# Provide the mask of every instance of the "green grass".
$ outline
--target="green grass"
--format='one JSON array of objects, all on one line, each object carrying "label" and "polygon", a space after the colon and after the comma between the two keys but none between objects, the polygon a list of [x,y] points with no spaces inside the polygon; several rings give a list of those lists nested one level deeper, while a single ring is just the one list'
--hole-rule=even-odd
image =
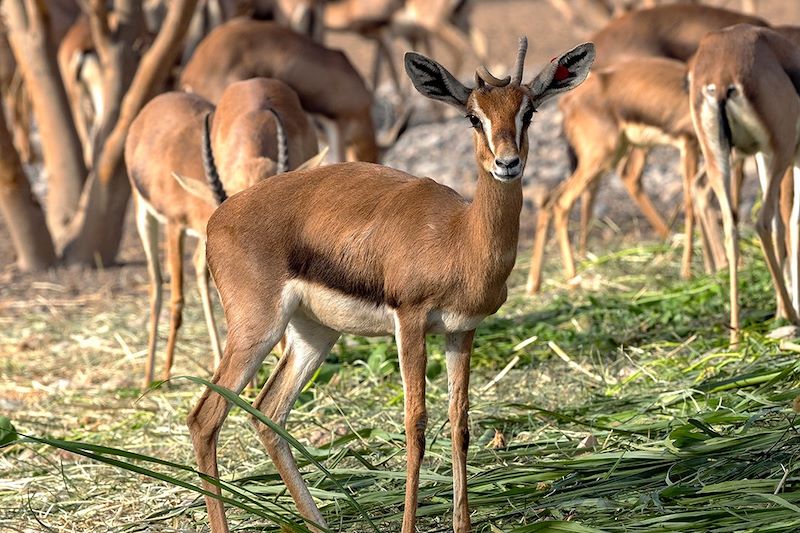
[{"label": "green grass", "polygon": [[[793,401],[800,396],[800,365],[793,347],[765,336],[775,326],[773,291],[755,242],[744,242],[745,265],[741,268],[744,335],[739,350],[728,350],[726,275],[678,281],[679,250],[663,245],[628,248],[582,264],[583,289],[567,290],[553,281],[533,300],[522,295],[525,262],[512,276],[509,303],[480,327],[473,359],[469,487],[474,529],[479,532],[800,531],[800,441]],[[184,418],[202,388],[195,380],[174,379],[170,384],[133,399],[129,383],[105,391],[70,389],[53,393],[10,413],[20,439],[5,447],[0,458],[0,524],[23,530],[23,524],[69,530],[169,531],[204,527],[205,513]],[[394,345],[387,339],[346,338],[337,346],[294,410],[288,426],[300,467],[332,531],[351,531],[400,530],[404,486],[404,437],[402,427],[402,394]],[[277,531],[281,523],[303,532],[295,508],[242,411],[257,391],[247,390],[223,429],[219,453],[229,519],[235,530]],[[428,437],[420,491],[420,532],[450,531],[451,472],[442,340],[433,336],[429,342]],[[143,346],[144,338],[132,325],[114,329],[130,346]],[[202,324],[191,330],[193,360],[204,360]],[[488,446],[497,432],[504,434],[505,448]],[[516,364],[500,380],[492,381],[511,360]],[[143,294],[129,299],[132,307],[144,301]],[[121,312],[128,308],[125,299],[115,303]],[[578,447],[588,437],[595,445]]]}]

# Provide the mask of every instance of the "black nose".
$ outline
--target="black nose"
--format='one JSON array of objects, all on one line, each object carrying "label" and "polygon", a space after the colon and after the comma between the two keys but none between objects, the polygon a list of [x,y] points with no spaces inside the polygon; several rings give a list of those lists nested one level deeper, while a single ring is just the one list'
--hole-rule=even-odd
[{"label": "black nose", "polygon": [[508,169],[517,167],[520,163],[520,158],[516,156],[512,158],[495,158],[495,164],[500,168],[504,168]]}]

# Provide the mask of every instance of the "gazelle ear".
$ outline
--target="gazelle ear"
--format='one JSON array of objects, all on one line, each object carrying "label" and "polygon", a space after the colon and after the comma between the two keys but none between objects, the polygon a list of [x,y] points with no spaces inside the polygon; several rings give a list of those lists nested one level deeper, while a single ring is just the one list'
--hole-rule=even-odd
[{"label": "gazelle ear", "polygon": [[464,109],[471,91],[459,82],[453,75],[437,62],[420,54],[412,52],[407,52],[404,57],[405,69],[415,88],[423,95],[429,98],[445,102],[460,109]]},{"label": "gazelle ear", "polygon": [[534,107],[537,107],[554,95],[571,90],[581,84],[587,77],[595,57],[595,47],[593,43],[584,43],[556,58],[535,77],[528,85],[532,94]]},{"label": "gazelle ear", "polygon": [[172,176],[182,188],[190,194],[202,200],[212,206],[217,208],[217,203],[208,185],[195,179],[189,179],[175,172],[172,172]]}]

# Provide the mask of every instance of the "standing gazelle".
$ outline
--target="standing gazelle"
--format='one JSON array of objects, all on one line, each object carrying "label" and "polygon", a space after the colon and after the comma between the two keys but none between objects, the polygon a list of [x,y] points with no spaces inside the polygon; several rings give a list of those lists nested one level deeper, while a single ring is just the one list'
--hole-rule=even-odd
[{"label": "standing gazelle", "polygon": [[[794,308],[784,277],[785,243],[783,223],[779,214],[781,183],[785,173],[793,168],[796,181],[798,174],[798,154],[800,150],[800,55],[796,46],[776,31],[743,24],[707,34],[701,42],[696,54],[689,64],[690,100],[692,118],[706,163],[709,182],[720,204],[725,235],[725,246],[730,272],[730,312],[731,344],[737,344],[740,332],[738,289],[738,218],[731,197],[731,152],[733,148],[744,154],[759,154],[764,164],[759,166],[764,198],[756,227],[776,292],[779,313],[796,323],[798,309]],[[797,252],[800,227],[800,205],[794,205],[790,227],[793,237],[790,259],[794,303],[798,303],[800,284]]]},{"label": "standing gazelle", "polygon": [[[315,154],[317,148],[314,130],[293,90],[278,80],[255,78],[232,84],[224,92],[216,110],[210,132],[208,117],[215,107],[197,95],[173,92],[160,95],[147,104],[134,121],[126,143],[126,160],[133,191],[137,225],[147,258],[151,289],[148,354],[144,385],[153,382],[158,319],[161,305],[162,284],[158,252],[158,224],[165,224],[171,288],[170,323],[163,379],[169,378],[178,331],[181,325],[183,302],[182,264],[185,233],[199,238],[194,263],[205,318],[216,360],[221,353],[210,297],[204,245],[205,227],[211,214],[228,192],[235,193],[262,179],[300,165]],[[216,149],[216,165],[210,155],[211,145]]]},{"label": "standing gazelle", "polygon": [[[286,330],[289,345],[253,405],[282,426],[298,395],[342,333],[372,336],[395,334],[405,395],[405,424],[407,444],[407,478],[402,532],[412,533],[415,528],[419,473],[425,445],[426,413],[425,397],[426,333],[445,333],[452,439],[454,491],[454,531],[470,531],[466,478],[469,364],[474,332],[481,320],[499,309],[506,297],[506,281],[515,262],[522,197],[521,179],[528,152],[527,130],[535,110],[550,97],[578,86],[586,77],[594,57],[594,45],[586,43],[558,57],[528,84],[522,84],[522,68],[527,41],[522,40],[513,78],[496,79],[483,68],[477,72],[475,88],[466,88],[438,63],[414,52],[405,56],[405,69],[419,93],[454,106],[464,113],[474,129],[478,182],[472,203],[431,179],[420,179],[390,168],[368,163],[347,163],[277,176],[230,198],[208,220],[208,260],[225,312],[229,334],[222,360],[212,382],[239,393]],[[207,388],[187,420],[201,474],[218,477],[217,436],[230,408],[227,401]],[[288,444],[266,426],[257,425],[258,434],[308,526],[317,531],[325,522],[301,476]],[[228,532],[223,504],[218,498],[205,496],[213,532]],[[204,489],[219,495],[220,487],[203,479]]]}]

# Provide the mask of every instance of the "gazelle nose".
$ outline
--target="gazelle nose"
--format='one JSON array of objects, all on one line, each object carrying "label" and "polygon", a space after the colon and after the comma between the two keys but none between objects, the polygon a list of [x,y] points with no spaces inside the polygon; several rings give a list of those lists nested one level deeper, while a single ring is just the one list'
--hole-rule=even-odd
[{"label": "gazelle nose", "polygon": [[495,163],[498,168],[511,169],[515,168],[520,165],[520,160],[518,156],[513,156],[515,157],[497,158],[495,159]]}]

